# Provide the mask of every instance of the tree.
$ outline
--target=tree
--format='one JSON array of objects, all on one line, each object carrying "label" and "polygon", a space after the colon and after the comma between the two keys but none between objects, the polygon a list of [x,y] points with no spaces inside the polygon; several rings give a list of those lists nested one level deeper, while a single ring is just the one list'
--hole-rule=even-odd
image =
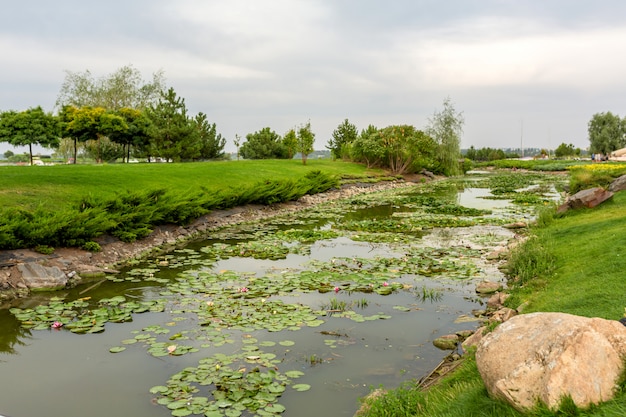
[{"label": "tree", "polygon": [[358,131],[355,125],[350,123],[347,118],[332,132],[332,138],[327,142],[326,148],[330,150],[333,158],[338,159],[342,157],[343,150],[345,146],[354,142],[358,136]]},{"label": "tree", "polygon": [[588,133],[590,144],[590,152],[607,155],[616,150],[626,146],[626,121],[621,119],[618,115],[614,115],[610,112],[594,114],[588,125]]},{"label": "tree", "polygon": [[580,153],[580,149],[576,149],[573,144],[568,144],[562,143],[555,149],[554,153],[555,157],[559,158],[576,156],[578,150],[578,156]]},{"label": "tree", "polygon": [[95,79],[89,70],[82,73],[66,71],[66,76],[55,104],[59,109],[69,105],[79,108],[84,107],[102,107],[108,110],[117,110],[124,108],[144,109],[156,103],[160,97],[161,92],[165,90],[164,76],[162,70],[152,74],[152,80],[148,82],[144,81],[138,70],[128,65],[107,76]]},{"label": "tree", "polygon": [[357,162],[365,162],[368,168],[378,165],[384,154],[384,149],[378,134],[379,129],[372,125],[369,125],[367,129],[362,130],[356,140],[349,145],[350,151],[350,158]]},{"label": "tree", "polygon": [[314,148],[315,135],[311,129],[310,121],[303,125],[299,127],[297,134],[297,151],[301,153],[301,157],[303,165],[306,165],[307,160],[309,154],[313,152]]},{"label": "tree", "polygon": [[[99,139],[104,136],[114,136],[128,129],[128,126],[122,117],[108,111],[102,107],[87,107],[77,108],[73,106],[65,106],[60,114],[63,127],[63,132],[74,141],[74,158],[73,163],[77,163],[77,142],[85,143],[89,140],[98,140],[97,149],[101,149]],[[102,159],[101,154],[96,151],[96,159],[101,162]]]},{"label": "tree", "polygon": [[295,129],[290,129],[284,136],[282,142],[285,147],[287,151],[287,158],[292,159],[297,151],[298,147],[298,137],[296,133]]},{"label": "tree", "polygon": [[188,117],[185,103],[183,98],[178,97],[173,88],[169,88],[167,92],[161,94],[161,97],[156,105],[150,107],[147,113],[152,123],[150,132],[151,142],[151,152],[156,156],[175,161],[197,159],[200,155],[200,147],[198,142],[194,140],[194,126],[191,122]]},{"label": "tree", "polygon": [[434,139],[439,147],[436,158],[441,167],[442,172],[446,175],[457,175],[461,173],[461,168],[459,162],[461,156],[460,149],[460,137],[462,133],[464,118],[462,113],[456,111],[450,98],[448,96],[443,102],[443,110],[434,113],[425,132]]},{"label": "tree", "polygon": [[237,160],[239,160],[240,150],[241,140],[240,136],[236,134],[235,137],[234,141],[233,141],[236,148],[237,158]]},{"label": "tree", "polygon": [[116,111],[115,114],[123,119],[127,127],[126,129],[113,132],[109,136],[112,141],[119,144],[123,147],[123,157],[128,163],[130,159],[131,148],[140,151],[146,151],[150,143],[150,132],[151,122],[145,112],[140,110],[125,107]]},{"label": "tree", "polygon": [[259,131],[246,135],[246,141],[241,145],[240,152],[243,158],[250,159],[285,159],[288,155],[287,149],[282,142],[280,135],[279,135],[268,127],[265,127]]},{"label": "tree", "polygon": [[196,136],[195,140],[200,144],[200,159],[215,159],[224,155],[224,149],[226,140],[219,134],[217,132],[215,123],[209,123],[205,114],[201,112],[193,119],[194,132]]},{"label": "tree", "polygon": [[58,118],[49,113],[45,113],[42,108],[39,106],[21,112],[9,111],[0,114],[0,138],[14,146],[29,146],[29,152],[30,164],[33,164],[32,144],[36,144],[46,147],[54,147],[58,144],[61,132]]}]

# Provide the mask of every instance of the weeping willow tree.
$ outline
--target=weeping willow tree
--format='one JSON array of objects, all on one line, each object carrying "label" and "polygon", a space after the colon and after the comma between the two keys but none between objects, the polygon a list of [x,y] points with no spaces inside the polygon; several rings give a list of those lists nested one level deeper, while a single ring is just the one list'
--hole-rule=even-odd
[{"label": "weeping willow tree", "polygon": [[429,120],[429,124],[426,131],[438,144],[438,150],[436,158],[441,170],[444,174],[449,176],[461,174],[461,166],[459,161],[461,157],[460,148],[460,140],[463,130],[464,118],[462,112],[457,112],[450,98],[448,97],[443,100],[443,110],[435,112]]}]

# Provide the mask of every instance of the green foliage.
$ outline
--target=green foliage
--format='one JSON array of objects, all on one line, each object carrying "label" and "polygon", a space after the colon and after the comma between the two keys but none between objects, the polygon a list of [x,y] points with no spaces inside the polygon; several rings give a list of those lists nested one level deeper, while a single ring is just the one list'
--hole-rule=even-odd
[{"label": "green foliage", "polygon": [[568,157],[580,156],[581,152],[580,148],[575,148],[573,144],[568,144],[562,143],[555,149],[554,153],[555,157],[559,158]]},{"label": "green foliage", "polygon": [[199,159],[207,160],[212,159],[216,159],[220,157],[224,154],[224,149],[226,140],[217,132],[215,123],[210,124],[207,119],[207,117],[204,113],[200,113],[193,119],[192,124],[195,129],[196,140],[200,145]]},{"label": "green foliage", "polygon": [[95,79],[88,69],[84,73],[67,71],[56,102],[56,107],[61,108],[66,106],[83,107],[102,107],[108,110],[118,110],[123,108],[144,109],[158,101],[160,94],[165,88],[163,72],[159,71],[153,74],[151,81],[144,81],[139,70],[129,65],[119,68],[115,73]]},{"label": "green foliage", "polygon": [[41,107],[36,107],[21,112],[9,111],[0,113],[0,142],[7,142],[14,146],[29,146],[29,152],[31,164],[32,164],[32,145],[40,145],[46,147],[53,147],[58,145],[61,130],[58,118],[49,113],[45,113]]},{"label": "green foliage", "polygon": [[125,242],[131,242],[149,235],[156,225],[169,224],[184,225],[214,209],[250,204],[262,204],[266,205],[286,201],[296,200],[306,194],[311,194],[325,191],[338,185],[338,178],[316,169],[297,179],[283,178],[263,180],[225,192],[215,192],[203,187],[193,192],[186,191],[175,193],[164,189],[118,192],[108,197],[86,195],[71,206],[59,210],[53,211],[40,206],[33,211],[17,208],[6,208],[0,211],[0,218],[4,219],[0,227],[0,249],[10,249],[41,246],[61,247],[68,246],[83,246],[96,237],[106,234],[114,236]]},{"label": "green foliage", "polygon": [[551,242],[543,242],[535,238],[530,238],[513,250],[510,255],[507,267],[508,273],[516,284],[523,285],[538,276],[546,276],[554,270],[555,266],[555,259],[550,249]]},{"label": "green foliage", "polygon": [[91,252],[100,252],[102,249],[100,245],[96,242],[92,241],[86,241],[82,246],[83,249],[88,251]]},{"label": "green foliage", "polygon": [[330,150],[333,158],[338,159],[342,158],[343,149],[355,141],[358,136],[358,131],[355,125],[349,122],[346,118],[333,132],[331,137],[328,141],[326,148]]},{"label": "green foliage", "polygon": [[248,159],[283,159],[288,157],[288,152],[279,135],[268,127],[265,127],[259,131],[246,135],[246,140],[241,146],[239,151],[242,157]]},{"label": "green foliage", "polygon": [[459,160],[461,156],[460,149],[460,143],[464,120],[462,112],[457,112],[450,98],[448,96],[443,102],[443,110],[434,113],[429,120],[429,125],[425,132],[433,138],[438,145],[438,149],[435,157],[442,172],[446,175],[459,175],[461,171]]},{"label": "green foliage", "polygon": [[297,151],[301,153],[302,162],[305,166],[309,154],[314,151],[313,147],[315,139],[315,134],[312,132],[310,122],[307,122],[306,124],[299,127],[297,133]]},{"label": "green foliage", "polygon": [[607,155],[614,151],[623,147],[626,145],[626,122],[617,115],[615,115],[610,112],[604,113],[595,113],[588,124],[588,133],[590,144],[590,152]]},{"label": "green foliage", "polygon": [[157,104],[149,107],[147,114],[151,121],[150,134],[150,149],[148,152],[149,157],[156,156],[172,161],[191,160],[199,158],[200,154],[200,143],[194,134],[194,125],[188,117],[185,102],[183,98],[177,96],[173,88],[169,88],[167,92],[163,92]]}]

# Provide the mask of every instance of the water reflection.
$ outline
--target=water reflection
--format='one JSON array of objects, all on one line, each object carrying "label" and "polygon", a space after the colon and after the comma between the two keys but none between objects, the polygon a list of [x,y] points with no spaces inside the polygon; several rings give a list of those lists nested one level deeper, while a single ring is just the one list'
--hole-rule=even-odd
[{"label": "water reflection", "polygon": [[8,354],[16,354],[17,352],[16,348],[20,346],[25,346],[27,340],[33,338],[30,330],[22,328],[18,320],[6,309],[0,309],[0,352]]}]

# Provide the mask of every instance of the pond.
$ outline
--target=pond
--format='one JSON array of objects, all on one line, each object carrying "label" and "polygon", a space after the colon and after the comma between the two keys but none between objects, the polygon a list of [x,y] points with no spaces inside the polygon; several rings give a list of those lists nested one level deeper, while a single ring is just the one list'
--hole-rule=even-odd
[{"label": "pond", "polygon": [[503,279],[495,264],[485,261],[487,253],[506,244],[514,234],[500,225],[532,216],[533,206],[511,205],[508,200],[491,199],[478,180],[468,183],[456,181],[363,195],[344,201],[329,203],[294,216],[280,216],[260,224],[244,224],[220,230],[206,240],[190,243],[186,248],[130,266],[113,279],[91,282],[70,290],[25,299],[17,308],[0,310],[0,413],[9,416],[173,416],[195,415],[218,416],[353,416],[359,406],[359,399],[377,387],[397,387],[404,381],[422,378],[448,354],[432,346],[435,337],[478,326],[471,312],[485,302],[474,294],[476,281]]}]

